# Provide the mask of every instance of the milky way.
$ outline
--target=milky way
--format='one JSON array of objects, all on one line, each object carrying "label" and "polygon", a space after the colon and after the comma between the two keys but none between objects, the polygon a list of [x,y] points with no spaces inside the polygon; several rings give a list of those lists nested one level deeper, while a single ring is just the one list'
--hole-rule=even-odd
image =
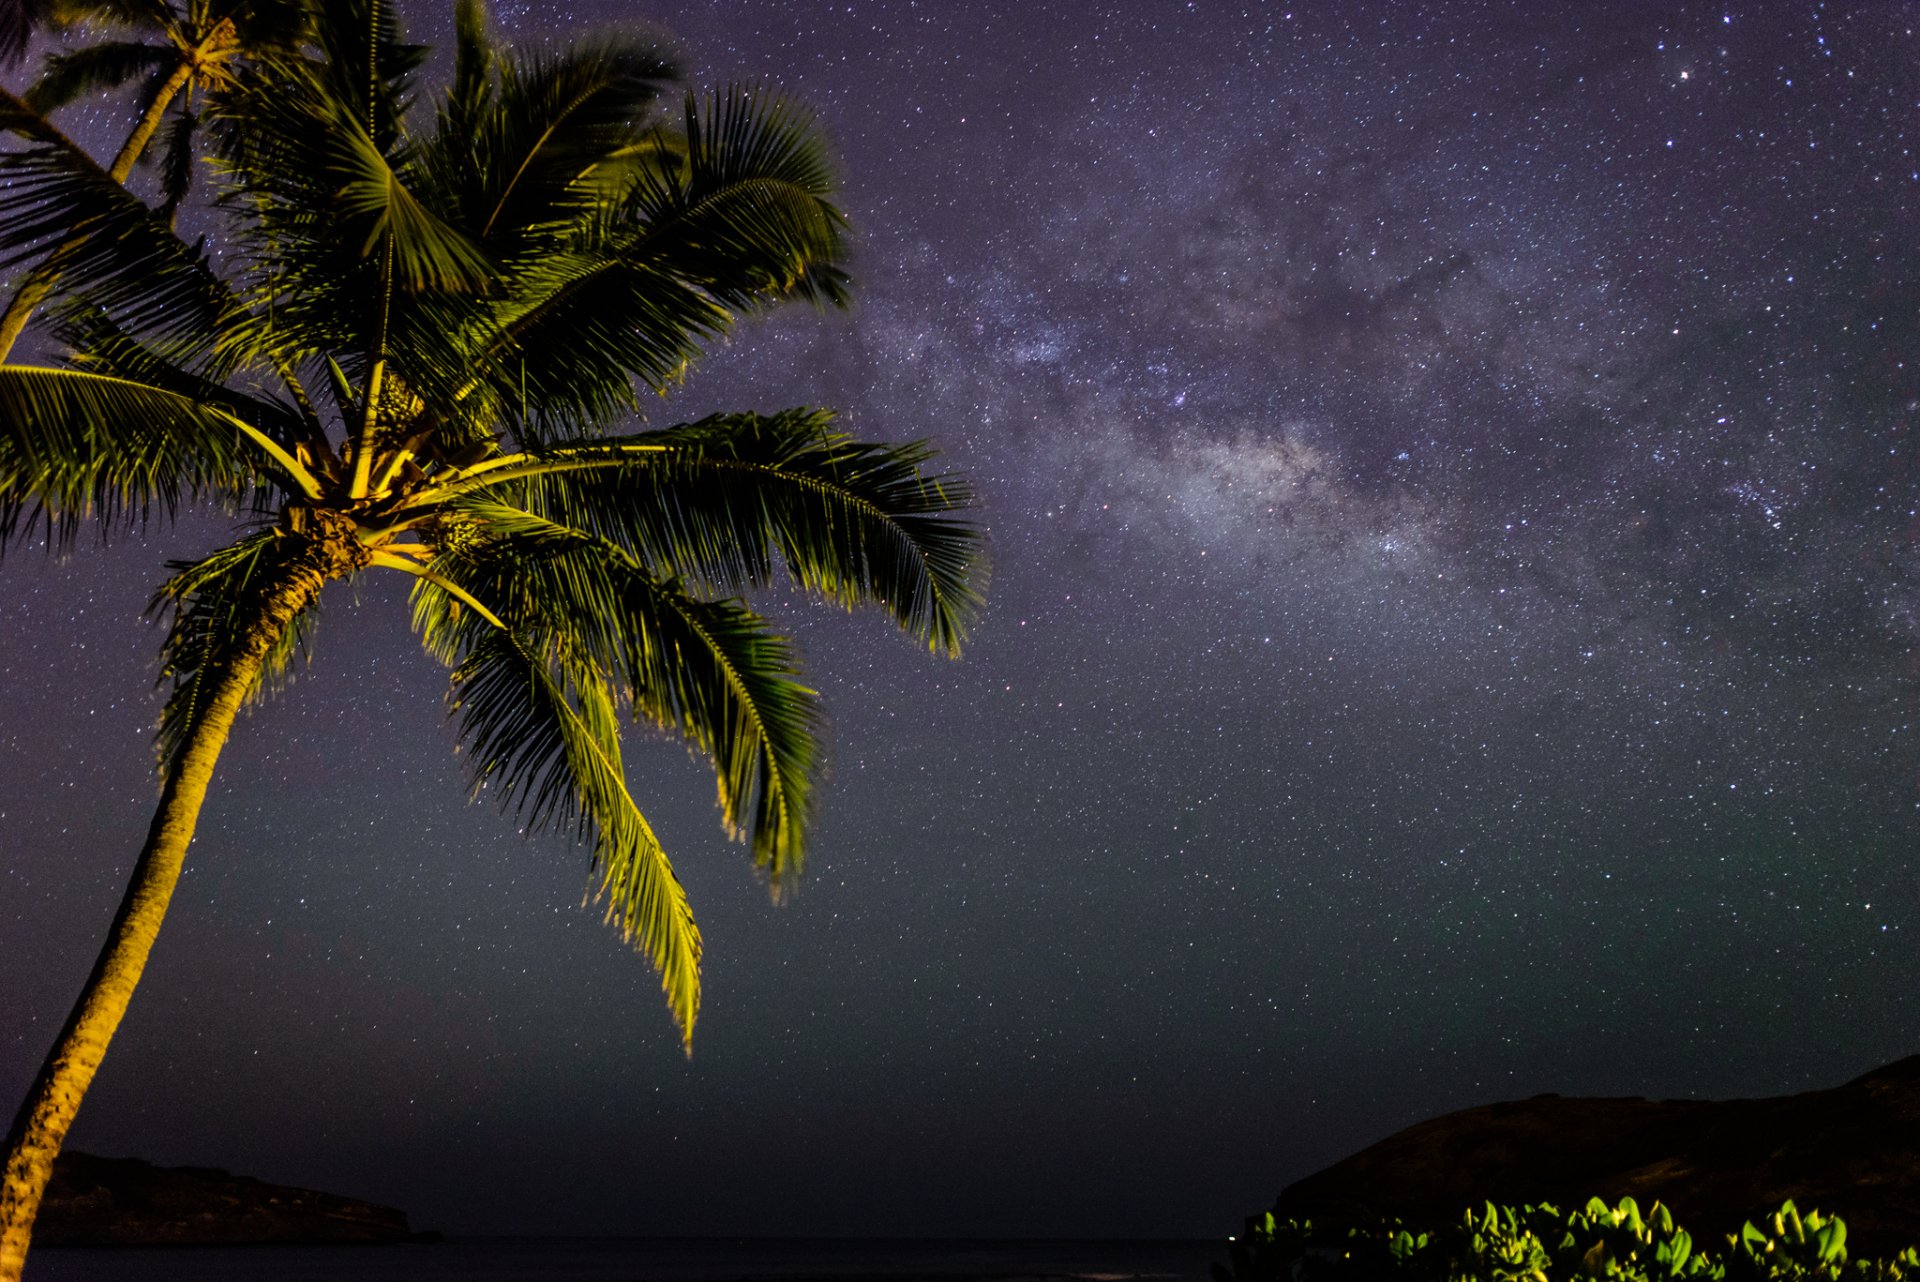
[{"label": "milky way", "polygon": [[[933,438],[982,492],[996,559],[989,609],[963,662],[935,662],[882,627],[775,597],[833,711],[834,767],[809,877],[778,910],[716,827],[710,783],[676,746],[637,751],[631,768],[706,927],[709,987],[695,1056],[683,1063],[651,974],[579,905],[585,856],[464,801],[437,672],[406,637],[404,603],[382,584],[331,601],[311,673],[239,727],[146,983],[74,1135],[80,1148],[220,1166],[395,1202],[453,1231],[1222,1234],[1296,1176],[1435,1111],[1535,1093],[1758,1095],[1833,1084],[1916,1048],[1920,642],[1920,254],[1914,246],[1920,53],[1909,6],[1215,5],[782,4],[740,0],[651,11],[683,41],[695,80],[770,79],[812,102],[836,139],[863,248],[849,315],[785,314],[741,335],[648,418],[821,402],[862,435]],[[60,564],[14,555],[0,572],[0,1088],[23,1087],[85,971],[147,817],[153,633],[137,620],[161,562],[215,537],[201,524]],[[511,31],[566,31],[626,8],[503,6]]]}]

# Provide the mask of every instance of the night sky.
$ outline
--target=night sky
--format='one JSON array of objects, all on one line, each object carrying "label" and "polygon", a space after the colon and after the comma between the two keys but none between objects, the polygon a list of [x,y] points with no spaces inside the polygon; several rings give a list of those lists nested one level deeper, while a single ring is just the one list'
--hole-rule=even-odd
[{"label": "night sky", "polygon": [[[807,878],[780,908],[719,829],[710,774],[671,742],[636,745],[628,772],[687,884],[707,939],[706,1005],[687,1061],[648,967],[581,905],[587,854],[469,802],[437,667],[410,638],[400,575],[333,589],[310,671],[235,729],[155,959],[71,1139],[82,1150],[212,1166],[391,1203],[448,1232],[1223,1236],[1291,1180],[1435,1112],[1534,1093],[1751,1096],[1833,1085],[1920,1047],[1920,154],[1920,9],[1910,4],[1308,4],[722,0],[647,8],[682,43],[695,84],[772,81],[813,103],[835,140],[861,245],[850,313],[785,312],[740,334],[648,418],[825,403],[859,436],[933,438],[980,490],[995,563],[988,608],[963,661],[935,660],[884,623],[776,596],[761,604],[795,630],[832,714],[832,770]],[[154,631],[140,615],[163,560],[207,548],[226,526],[209,518],[55,562],[28,548],[0,566],[0,1088],[12,1109],[84,978],[153,806]],[[533,38],[631,14],[614,3],[498,6],[501,27]],[[448,18],[407,4],[413,33],[442,41]],[[124,128],[105,107],[74,127],[105,140]]]}]

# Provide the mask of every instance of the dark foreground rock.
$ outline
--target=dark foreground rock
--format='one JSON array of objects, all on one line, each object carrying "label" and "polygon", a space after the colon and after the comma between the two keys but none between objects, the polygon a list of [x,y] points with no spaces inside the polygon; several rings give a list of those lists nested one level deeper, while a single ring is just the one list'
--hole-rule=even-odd
[{"label": "dark foreground rock", "polygon": [[211,1168],[159,1167],[138,1159],[110,1159],[67,1151],[59,1156],[33,1233],[34,1246],[128,1246],[296,1243],[389,1243],[416,1240],[403,1211],[322,1192],[281,1186]]},{"label": "dark foreground rock", "polygon": [[1658,1199],[1696,1236],[1732,1232],[1791,1197],[1802,1211],[1817,1208],[1845,1218],[1854,1255],[1887,1253],[1920,1241],[1920,1054],[1886,1066],[1836,1088],[1774,1098],[1723,1101],[1569,1098],[1545,1096],[1463,1110],[1417,1124],[1284,1189],[1275,1206],[1276,1216],[1347,1225],[1395,1215],[1412,1223],[1450,1221],[1469,1205],[1550,1202],[1568,1210],[1595,1195],[1612,1200],[1631,1194],[1643,1207]]}]

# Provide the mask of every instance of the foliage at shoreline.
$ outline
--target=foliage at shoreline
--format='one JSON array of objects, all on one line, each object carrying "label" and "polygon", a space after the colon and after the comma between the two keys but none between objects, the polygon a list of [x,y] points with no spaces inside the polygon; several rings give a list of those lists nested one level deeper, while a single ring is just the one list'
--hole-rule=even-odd
[{"label": "foliage at shoreline", "polygon": [[1397,1220],[1341,1231],[1303,1221],[1277,1221],[1271,1212],[1247,1219],[1245,1233],[1230,1244],[1231,1265],[1214,1264],[1216,1282],[1553,1282],[1572,1278],[1644,1282],[1920,1282],[1920,1253],[1910,1246],[1891,1258],[1848,1260],[1845,1221],[1817,1210],[1802,1215],[1790,1200],[1758,1226],[1749,1220],[1740,1233],[1723,1236],[1723,1245],[1696,1241],[1658,1201],[1644,1215],[1630,1196],[1611,1206],[1597,1197],[1567,1215],[1551,1204],[1471,1208],[1444,1229],[1410,1227]]}]

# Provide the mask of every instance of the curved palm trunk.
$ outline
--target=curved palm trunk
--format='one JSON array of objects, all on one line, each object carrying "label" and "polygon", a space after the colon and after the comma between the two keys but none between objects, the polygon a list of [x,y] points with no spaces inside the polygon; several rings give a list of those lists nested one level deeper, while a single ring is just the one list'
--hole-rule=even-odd
[{"label": "curved palm trunk", "polygon": [[[28,274],[0,315],[0,362],[5,360],[23,332],[32,315],[53,291],[58,282],[70,245],[62,244]],[[193,74],[192,64],[184,61],[161,86],[128,136],[108,171],[113,180],[124,185],[137,159],[145,150],[171,103]]]},{"label": "curved palm trunk", "polygon": [[166,777],[159,806],[107,940],[79,998],[8,1133],[5,1172],[0,1178],[0,1282],[19,1282],[35,1217],[59,1150],[139,980],[178,879],[216,761],[239,710],[261,672],[267,653],[330,577],[336,577],[343,552],[313,542],[255,595],[250,624],[237,634],[222,666],[212,674],[203,713]]}]

